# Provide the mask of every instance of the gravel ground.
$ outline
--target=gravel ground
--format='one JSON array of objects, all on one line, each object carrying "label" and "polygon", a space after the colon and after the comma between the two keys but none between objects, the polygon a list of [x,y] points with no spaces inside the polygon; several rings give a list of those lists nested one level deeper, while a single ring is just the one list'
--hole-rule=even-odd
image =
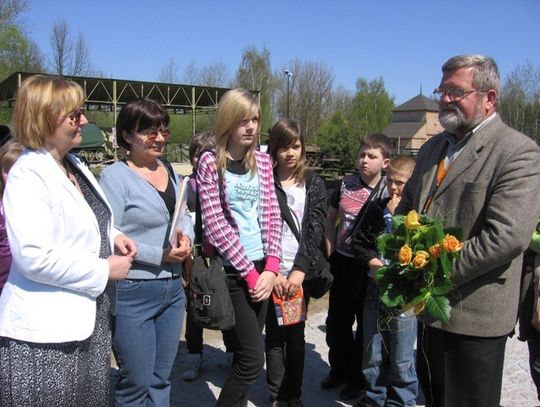
[{"label": "gravel ground", "polygon": [[[181,375],[184,369],[184,359],[187,351],[182,337],[172,374],[172,407],[203,407],[214,406],[222,384],[226,377],[229,369],[220,332],[205,331],[204,362],[198,379],[192,382],[183,382]],[[310,311],[306,327],[306,363],[302,399],[306,407],[352,406],[352,403],[339,400],[339,390],[326,391],[321,389],[319,384],[328,372],[327,354],[328,350],[325,340],[324,325],[326,315],[327,297],[313,301],[310,305]],[[530,407],[539,405],[534,386],[529,374],[527,345],[513,337],[508,340],[506,352],[501,407]],[[257,382],[250,390],[248,406],[266,407],[271,405],[265,382],[265,373],[262,372]],[[421,396],[418,401],[419,406],[424,405]]]}]

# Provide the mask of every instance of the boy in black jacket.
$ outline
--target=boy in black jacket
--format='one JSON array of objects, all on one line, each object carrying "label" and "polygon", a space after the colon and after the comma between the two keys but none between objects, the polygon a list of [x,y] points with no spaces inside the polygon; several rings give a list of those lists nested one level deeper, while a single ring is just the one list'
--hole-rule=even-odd
[{"label": "boy in black jacket", "polygon": [[392,216],[398,204],[405,184],[410,177],[414,168],[415,162],[411,156],[398,156],[390,161],[386,174],[386,183],[388,196],[373,201],[366,210],[364,221],[353,233],[351,245],[356,260],[363,269],[368,269],[368,279],[367,290],[363,312],[363,349],[362,370],[365,382],[365,389],[360,400],[354,407],[377,406],[415,406],[418,388],[414,359],[414,344],[416,337],[416,316],[392,311],[385,307],[379,297],[379,290],[374,279],[375,271],[387,261],[378,254],[376,243],[377,236],[384,232],[390,232]]}]

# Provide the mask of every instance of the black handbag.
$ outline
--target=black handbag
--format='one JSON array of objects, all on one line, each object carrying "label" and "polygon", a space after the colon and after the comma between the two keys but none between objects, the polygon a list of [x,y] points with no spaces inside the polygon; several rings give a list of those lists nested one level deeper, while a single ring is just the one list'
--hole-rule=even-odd
[{"label": "black handbag", "polygon": [[217,256],[211,257],[207,257],[202,254],[195,256],[189,282],[189,287],[188,291],[189,299],[189,316],[196,325],[203,328],[217,330],[228,330],[235,326],[235,315],[225,279],[226,278],[221,257]]},{"label": "black handbag", "polygon": [[217,330],[228,330],[235,326],[235,315],[227,285],[225,272],[223,266],[223,261],[221,257],[217,255],[210,257],[206,256],[203,252],[202,245],[203,240],[201,211],[199,197],[197,193],[196,200],[195,249],[195,256],[189,278],[188,292],[189,300],[189,316],[197,326],[208,329]]}]

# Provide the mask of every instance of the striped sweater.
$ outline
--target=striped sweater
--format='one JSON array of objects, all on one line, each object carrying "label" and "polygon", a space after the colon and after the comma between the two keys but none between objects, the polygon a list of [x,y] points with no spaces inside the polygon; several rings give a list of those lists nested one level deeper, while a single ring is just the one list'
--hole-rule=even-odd
[{"label": "striped sweater", "polygon": [[[197,178],[198,192],[199,192],[205,237],[208,243],[215,247],[222,257],[227,259],[231,264],[249,284],[255,270],[254,264],[248,260],[244,249],[240,243],[237,225],[233,217],[227,197],[227,189],[224,182],[219,189],[219,178],[215,164],[216,157],[214,152],[207,151],[201,155],[198,163]],[[279,207],[275,193],[271,159],[267,154],[255,150],[255,156],[260,189],[259,220],[261,227],[263,245],[266,261],[264,269],[276,273],[279,269],[279,261],[281,254],[281,219]]]}]

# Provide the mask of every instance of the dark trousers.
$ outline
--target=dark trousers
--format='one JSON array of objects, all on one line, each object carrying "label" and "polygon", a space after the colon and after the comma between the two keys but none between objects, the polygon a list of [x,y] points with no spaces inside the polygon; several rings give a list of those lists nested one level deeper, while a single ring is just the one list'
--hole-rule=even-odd
[{"label": "dark trousers", "polygon": [[[264,348],[261,335],[266,316],[268,301],[253,303],[250,298],[245,281],[239,275],[237,271],[227,267],[227,283],[235,314],[236,325],[233,329],[235,340],[235,349],[233,365],[220,393],[217,405],[225,407],[247,407],[248,393],[249,387],[257,380],[258,376],[264,365]],[[257,262],[255,267],[261,272],[262,262]]]},{"label": "dark trousers", "polygon": [[[360,268],[353,259],[335,252],[330,258],[331,270],[334,280],[330,290],[328,315],[326,321],[326,341],[329,347],[329,353],[330,375],[336,378],[347,380],[352,386],[361,387],[363,383],[363,378],[361,369],[362,365],[363,336],[362,331],[363,311],[367,281],[366,271]],[[353,325],[356,320],[357,326],[356,332],[353,332]]]},{"label": "dark trousers", "polygon": [[[189,305],[190,298],[191,297],[187,296],[187,303],[188,301],[186,320],[185,337],[187,348],[189,353],[195,354],[196,353],[201,354],[203,350],[203,328],[202,328],[195,324],[190,316]],[[225,345],[226,352],[234,352],[234,335],[231,329],[228,331],[222,331],[223,341]]]},{"label": "dark trousers", "polygon": [[427,326],[420,322],[417,340],[417,364],[418,376],[426,401],[426,407],[499,407],[501,392],[505,348],[507,335],[499,337],[478,337],[455,334]]},{"label": "dark trousers", "polygon": [[520,305],[519,316],[519,339],[527,341],[529,352],[529,364],[531,377],[536,387],[537,396],[540,401],[540,332],[534,328],[531,322],[533,315],[533,310],[536,306],[534,296],[538,285],[534,281],[533,273],[534,269],[534,262],[536,254],[530,250],[525,252],[523,261],[522,278],[522,301]]},{"label": "dark trousers", "polygon": [[[266,357],[267,383],[271,396],[273,400],[287,400],[300,398],[302,386],[304,368],[305,352],[305,322],[295,324],[287,326],[278,326],[273,300],[269,300],[265,331],[266,335],[265,341]],[[307,308],[309,297],[306,288],[304,288],[304,295]]]},{"label": "dark trousers", "polygon": [[532,340],[527,340],[527,342],[529,353],[529,364],[531,376],[536,387],[538,400],[540,400],[540,340],[536,340],[530,339]]}]

